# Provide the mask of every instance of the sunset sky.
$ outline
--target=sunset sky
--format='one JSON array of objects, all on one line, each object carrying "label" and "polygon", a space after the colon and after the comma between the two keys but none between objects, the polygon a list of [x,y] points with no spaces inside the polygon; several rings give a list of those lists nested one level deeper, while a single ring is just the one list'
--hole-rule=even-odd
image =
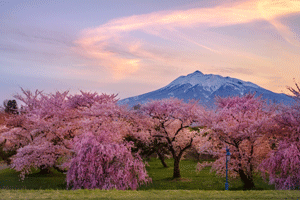
[{"label": "sunset sky", "polygon": [[198,70],[206,74],[218,74],[224,76],[228,76],[252,82],[271,91],[281,93],[288,93],[286,86],[295,86],[293,79],[300,83],[300,0],[208,0],[148,0],[4,0],[0,0],[0,104],[6,99],[12,99],[12,95],[21,92],[20,87],[34,91],[36,89],[52,92],[69,90],[74,93],[80,90],[102,93],[118,93],[120,98],[130,97],[158,89],[166,85],[179,76],[188,74]]}]

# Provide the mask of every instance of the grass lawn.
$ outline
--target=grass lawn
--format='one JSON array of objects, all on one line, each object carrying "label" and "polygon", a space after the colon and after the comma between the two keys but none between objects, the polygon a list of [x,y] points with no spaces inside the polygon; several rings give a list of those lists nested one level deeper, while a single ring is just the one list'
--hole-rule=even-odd
[{"label": "grass lawn", "polygon": [[[152,177],[153,183],[148,185],[140,187],[139,190],[200,190],[224,190],[225,186],[225,178],[217,176],[213,173],[210,173],[210,168],[206,168],[200,172],[196,172],[196,168],[197,162],[190,160],[182,160],[180,163],[181,174],[182,178],[179,180],[172,180],[173,172],[173,159],[166,160],[167,165],[168,163],[169,168],[163,168],[159,160],[154,159],[147,163],[150,165],[147,169],[150,177]],[[263,179],[259,177],[255,179],[256,190],[275,190],[274,186],[270,186],[262,180]],[[238,179],[229,180],[229,190],[242,190],[242,182]]]},{"label": "grass lawn", "polygon": [[109,191],[95,190],[77,190],[73,191],[61,190],[0,190],[0,198],[3,199],[132,199],[136,200],[141,199],[194,199],[220,199],[224,200],[245,199],[288,199],[300,199],[300,191],[276,191],[272,190],[264,191],[218,191],[212,190],[208,191],[198,190],[158,190],[136,191],[121,191],[113,190]]},{"label": "grass lawn", "polygon": [[41,189],[57,189],[62,190],[66,189],[66,185],[65,181],[66,175],[58,172],[54,170],[53,174],[44,175],[44,174],[40,175],[39,173],[32,174],[27,176],[23,181],[19,179],[18,173],[11,169],[2,169],[4,170],[0,170],[0,183],[1,189],[30,189],[28,190],[36,189],[34,190]]},{"label": "grass lawn", "polygon": [[242,183],[238,180],[230,180],[230,191],[224,191],[225,178],[219,177],[209,172],[209,167],[198,173],[195,170],[197,162],[189,160],[185,160],[181,161],[181,172],[182,178],[178,180],[172,180],[173,168],[173,160],[165,160],[170,168],[163,168],[159,160],[151,159],[147,168],[149,175],[153,178],[153,183],[141,187],[136,191],[118,191],[114,190],[110,191],[92,190],[66,190],[65,175],[57,172],[47,175],[42,175],[38,173],[27,176],[24,181],[19,181],[18,173],[10,169],[6,169],[0,170],[0,199],[101,199],[188,199],[300,199],[300,191],[275,191],[273,186],[268,185],[259,177],[255,180],[256,190],[252,191],[241,191]]}]

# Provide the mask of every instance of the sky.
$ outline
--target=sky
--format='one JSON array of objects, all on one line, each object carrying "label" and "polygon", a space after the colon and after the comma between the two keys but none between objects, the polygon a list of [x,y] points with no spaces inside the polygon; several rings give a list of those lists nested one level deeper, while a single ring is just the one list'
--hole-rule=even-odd
[{"label": "sky", "polygon": [[186,75],[198,70],[206,74],[217,74],[223,76],[228,76],[252,82],[262,87],[277,93],[288,93],[287,86],[293,87],[300,79],[300,0],[160,0],[51,0],[0,0],[0,101],[7,99],[13,99],[13,95],[21,93],[21,87],[29,91],[42,90],[46,93],[69,90],[72,95],[82,90],[92,92],[115,94],[121,99],[149,92],[163,87],[181,75]]}]

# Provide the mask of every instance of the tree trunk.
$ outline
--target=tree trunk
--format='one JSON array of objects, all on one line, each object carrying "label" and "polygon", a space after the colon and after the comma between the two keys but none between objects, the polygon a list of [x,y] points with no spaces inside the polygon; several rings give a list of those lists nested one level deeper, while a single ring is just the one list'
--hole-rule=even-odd
[{"label": "tree trunk", "polygon": [[243,189],[246,190],[254,189],[255,187],[253,180],[253,177],[248,177],[243,170],[240,169],[239,172],[240,177],[244,185],[243,184]]},{"label": "tree trunk", "polygon": [[175,157],[174,160],[174,167],[173,178],[180,178],[181,177],[180,172],[179,164],[180,160],[180,157]]},{"label": "tree trunk", "polygon": [[163,153],[159,150],[158,149],[157,154],[159,156],[159,160],[160,159],[163,166],[163,167],[168,168],[168,166],[165,162],[165,158]]}]

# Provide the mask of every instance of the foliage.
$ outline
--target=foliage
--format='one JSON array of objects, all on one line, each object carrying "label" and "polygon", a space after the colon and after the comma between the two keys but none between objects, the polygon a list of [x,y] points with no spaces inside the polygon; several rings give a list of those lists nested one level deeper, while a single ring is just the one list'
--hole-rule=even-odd
[{"label": "foliage", "polygon": [[20,115],[7,119],[7,130],[1,133],[1,142],[4,142],[3,146],[3,150],[7,152],[17,152],[12,158],[11,167],[21,172],[22,179],[27,174],[31,173],[34,168],[46,169],[53,168],[63,171],[68,169],[70,160],[74,153],[74,139],[86,132],[91,132],[96,135],[101,135],[100,130],[106,130],[106,133],[114,132],[116,134],[110,134],[102,135],[103,140],[110,141],[121,141],[125,132],[130,130],[127,125],[125,118],[127,110],[118,106],[115,99],[116,95],[110,95],[84,92],[74,95],[68,95],[68,91],[62,92],[57,92],[54,94],[45,94],[37,90],[33,93],[22,89],[23,95],[14,96],[25,104],[21,109]]},{"label": "foliage", "polygon": [[270,150],[270,146],[267,139],[267,134],[273,127],[274,122],[273,121],[274,110],[264,101],[260,97],[256,98],[253,94],[248,94],[242,97],[236,96],[238,97],[217,98],[217,110],[206,115],[206,125],[211,129],[210,136],[219,157],[212,166],[212,169],[221,175],[225,175],[225,166],[226,158],[225,147],[229,146],[231,154],[231,159],[229,165],[229,174],[233,176],[239,176],[244,184],[244,189],[251,189],[255,187],[253,180],[254,173],[261,162],[266,156]]},{"label": "foliage", "polygon": [[269,158],[264,161],[261,166],[261,170],[268,173],[269,177],[269,184],[275,184],[276,189],[300,189],[300,153],[299,142],[292,143],[284,141],[279,142],[278,151],[272,151]]},{"label": "foliage", "polygon": [[6,150],[10,151],[14,150],[18,153],[12,157],[12,162],[11,166],[18,171],[21,171],[21,177],[24,178],[25,174],[30,174],[33,168],[38,168],[45,169],[53,167],[59,168],[57,161],[62,156],[70,155],[72,147],[71,141],[75,136],[75,131],[77,127],[71,124],[72,120],[78,116],[76,112],[70,108],[67,98],[68,92],[58,93],[46,95],[37,90],[33,93],[23,90],[23,96],[19,95],[14,96],[25,104],[25,105],[21,107],[21,114],[16,117],[10,117],[7,121],[7,127],[10,129],[1,135],[7,141],[5,145]]},{"label": "foliage", "polygon": [[18,108],[16,100],[6,100],[3,102],[4,108],[5,113],[12,114],[16,114],[14,115],[18,114]]},{"label": "foliage", "polygon": [[295,104],[291,106],[282,106],[279,112],[275,118],[278,126],[278,132],[274,135],[278,142],[276,148],[270,152],[269,158],[264,161],[260,167],[261,171],[268,174],[270,183],[275,185],[277,189],[300,189],[300,89],[296,83],[298,90],[289,88],[295,95],[296,100],[297,100]]},{"label": "foliage", "polygon": [[296,88],[291,87],[287,87],[288,90],[294,94],[294,97],[296,101],[300,101],[300,87],[295,81],[295,84]]},{"label": "foliage", "polygon": [[152,180],[148,177],[144,164],[138,154],[132,155],[131,152],[131,145],[129,144],[107,143],[99,142],[94,135],[86,136],[76,145],[77,149],[76,156],[72,159],[71,166],[67,174],[67,183],[68,187],[73,187],[73,189],[79,189],[83,188],[88,189],[94,189],[96,188],[108,190],[114,188],[120,190],[131,189],[135,190],[142,184],[147,183]]},{"label": "foliage", "polygon": [[132,148],[132,152],[139,153],[144,159],[149,160],[151,155],[153,155],[155,152],[161,161],[162,165],[167,168],[168,166],[165,161],[165,158],[168,153],[167,147],[167,143],[158,142],[157,138],[152,141],[154,142],[144,141],[134,137],[133,135],[127,135],[125,138],[126,141],[135,143],[134,144],[134,147]]},{"label": "foliage", "polygon": [[153,100],[144,105],[137,106],[131,111],[125,106],[119,106],[115,95],[110,95],[84,92],[74,95],[69,95],[68,91],[51,94],[46,94],[37,90],[33,93],[22,89],[23,94],[14,97],[25,104],[16,112],[16,104],[10,102],[14,115],[6,114],[5,125],[0,127],[0,157],[14,169],[20,172],[23,179],[26,175],[37,171],[48,172],[53,168],[61,172],[68,171],[68,186],[76,189],[80,188],[123,189],[136,189],[141,185],[149,182],[145,167],[139,156],[148,156],[154,152],[158,155],[165,168],[169,163],[164,159],[170,153],[173,158],[173,167],[166,169],[173,171],[173,178],[181,178],[180,162],[189,151],[200,154],[207,154],[216,156],[217,160],[212,163],[198,163],[198,170],[205,170],[209,167],[219,175],[225,176],[225,147],[229,146],[231,154],[231,160],[229,164],[229,176],[234,177],[239,177],[244,185],[244,189],[253,189],[256,172],[262,171],[265,178],[269,178],[269,184],[275,184],[277,189],[299,189],[300,175],[300,90],[296,83],[297,89],[288,88],[295,96],[296,102],[293,106],[271,105],[253,94],[249,94],[239,97],[217,98],[217,110],[204,110],[195,100],[185,104],[183,100],[173,99]]}]

